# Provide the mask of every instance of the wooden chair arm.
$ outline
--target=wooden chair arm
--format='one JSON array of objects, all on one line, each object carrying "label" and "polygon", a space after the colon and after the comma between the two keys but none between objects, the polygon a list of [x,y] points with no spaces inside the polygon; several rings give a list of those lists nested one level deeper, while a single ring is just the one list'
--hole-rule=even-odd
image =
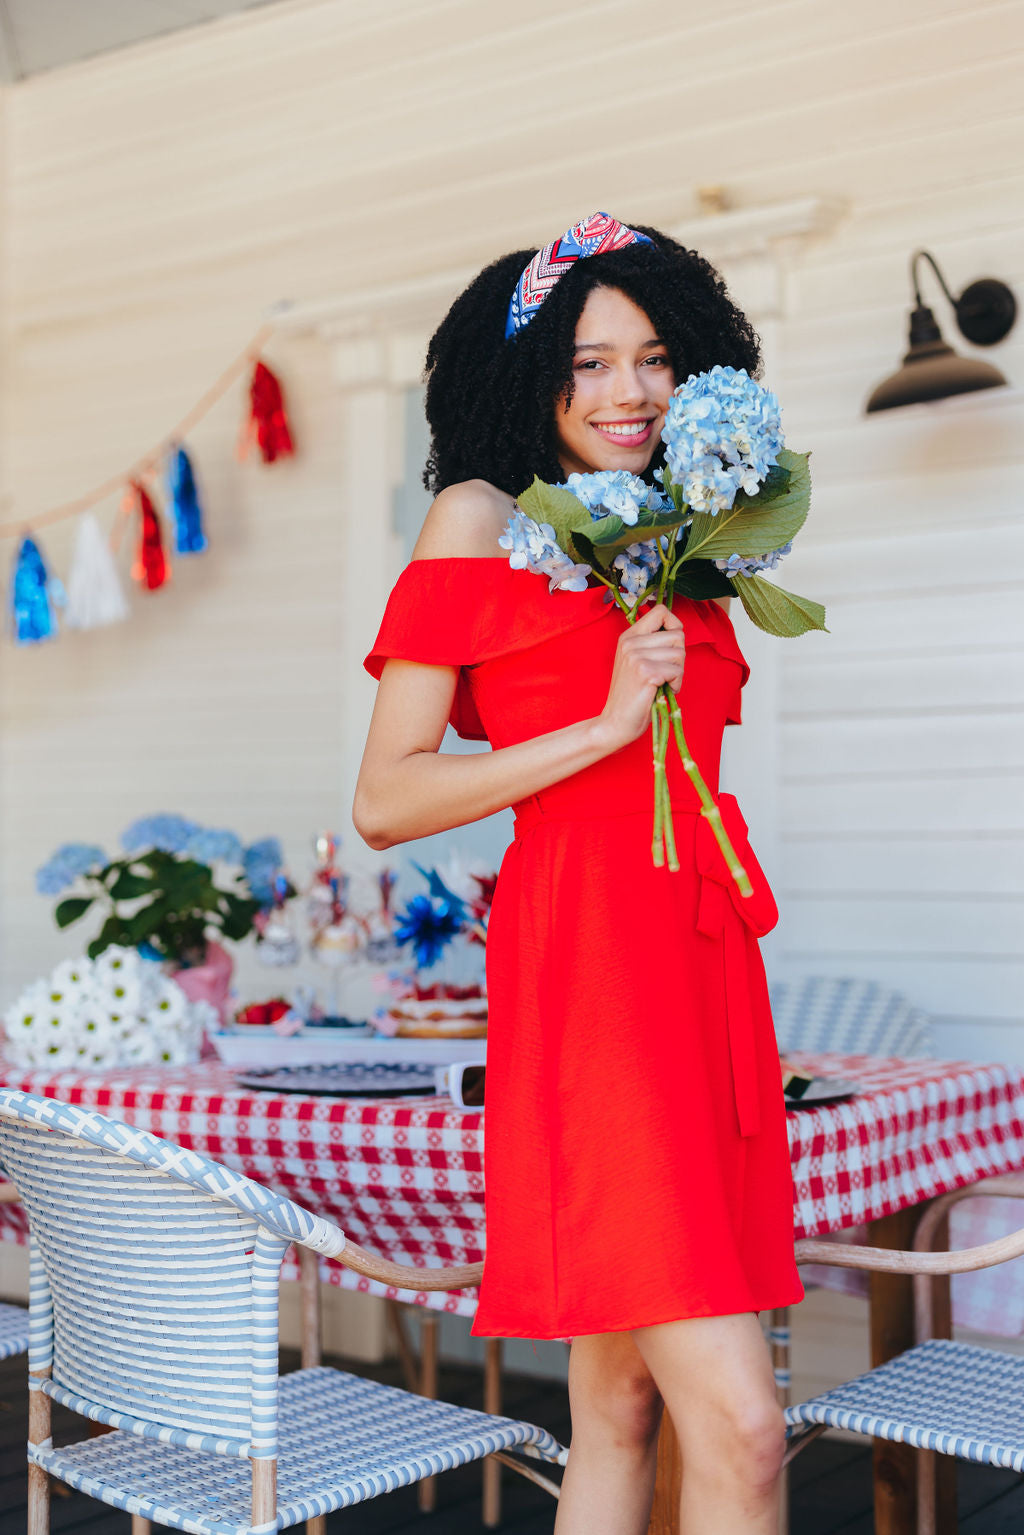
[{"label": "wooden chair arm", "polygon": [[806,1239],[795,1243],[796,1263],[814,1263],[904,1275],[947,1275],[981,1270],[1024,1255],[1024,1227],[1014,1232],[985,1244],[970,1248],[945,1252],[893,1250],[854,1245],[846,1246],[815,1239]]},{"label": "wooden chair arm", "polygon": [[438,1268],[396,1264],[373,1255],[353,1242],[348,1242],[337,1260],[366,1277],[397,1288],[418,1291],[437,1291],[458,1290],[466,1287],[480,1285],[483,1273],[483,1263]]},{"label": "wooden chair arm", "polygon": [[449,1291],[479,1285],[483,1274],[483,1263],[446,1267],[425,1267],[397,1264],[372,1254],[347,1238],[341,1228],[326,1218],[320,1217],[321,1230],[317,1237],[307,1242],[297,1240],[295,1245],[331,1257],[363,1276],[394,1288],[414,1291]]},{"label": "wooden chair arm", "polygon": [[934,1251],[936,1236],[941,1225],[953,1205],[966,1199],[978,1197],[1011,1197],[1024,1198],[1024,1172],[1015,1172],[981,1179],[977,1183],[958,1188],[931,1201],[924,1212],[915,1231],[913,1247],[917,1251]]}]

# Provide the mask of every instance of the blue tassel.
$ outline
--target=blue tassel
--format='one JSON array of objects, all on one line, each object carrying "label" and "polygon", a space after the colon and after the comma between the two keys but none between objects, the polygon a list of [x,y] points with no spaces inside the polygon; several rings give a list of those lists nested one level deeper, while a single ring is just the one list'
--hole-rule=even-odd
[{"label": "blue tassel", "polygon": [[181,554],[199,553],[205,551],[208,546],[202,525],[202,514],[192,464],[183,446],[172,451],[168,469],[168,493],[175,520],[176,534],[176,553]]},{"label": "blue tassel", "polygon": [[31,537],[26,536],[22,540],[16,555],[13,569],[9,602],[12,632],[17,645],[38,643],[57,635],[57,627],[54,604],[62,605],[64,600],[63,588],[58,580],[50,578],[39,548]]}]

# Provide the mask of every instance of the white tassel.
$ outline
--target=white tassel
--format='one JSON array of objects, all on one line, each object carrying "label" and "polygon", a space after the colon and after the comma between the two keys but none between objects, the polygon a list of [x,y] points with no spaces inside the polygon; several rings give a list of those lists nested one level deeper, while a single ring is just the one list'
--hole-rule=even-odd
[{"label": "white tassel", "polygon": [[67,585],[67,602],[65,621],[66,627],[86,630],[119,622],[127,617],[129,611],[111,550],[95,516],[84,512],[80,517],[72,565]]}]

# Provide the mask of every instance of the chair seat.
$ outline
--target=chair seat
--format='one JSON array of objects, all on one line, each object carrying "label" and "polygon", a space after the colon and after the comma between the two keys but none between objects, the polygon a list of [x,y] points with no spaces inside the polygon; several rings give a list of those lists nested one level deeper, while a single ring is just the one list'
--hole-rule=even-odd
[{"label": "chair seat", "polygon": [[1024,1360],[998,1351],[945,1340],[934,1340],[913,1348],[864,1375],[785,1411],[788,1428],[820,1424],[947,1454],[1024,1473]]},{"label": "chair seat", "polygon": [[[520,1447],[545,1460],[564,1464],[565,1451],[545,1429],[424,1398],[341,1371],[318,1367],[282,1376],[279,1387],[278,1525],[282,1529],[399,1488],[499,1451]],[[251,1528],[251,1463],[159,1443],[119,1430],[60,1449],[30,1450],[30,1458],[52,1475],[107,1504],[196,1535],[245,1535]]]},{"label": "chair seat", "polygon": [[21,1307],[0,1303],[0,1361],[27,1352],[29,1341],[29,1320],[28,1311]]}]

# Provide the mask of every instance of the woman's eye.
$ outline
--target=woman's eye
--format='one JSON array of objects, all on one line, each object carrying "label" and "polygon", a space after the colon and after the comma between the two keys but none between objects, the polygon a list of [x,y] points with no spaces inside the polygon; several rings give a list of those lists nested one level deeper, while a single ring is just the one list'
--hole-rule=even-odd
[{"label": "woman's eye", "polygon": [[599,359],[586,359],[576,365],[577,369],[582,370],[584,369],[593,371],[603,366]]},{"label": "woman's eye", "polygon": [[667,357],[662,355],[653,355],[645,360],[648,363],[652,363],[660,365],[667,366],[669,361]]}]

